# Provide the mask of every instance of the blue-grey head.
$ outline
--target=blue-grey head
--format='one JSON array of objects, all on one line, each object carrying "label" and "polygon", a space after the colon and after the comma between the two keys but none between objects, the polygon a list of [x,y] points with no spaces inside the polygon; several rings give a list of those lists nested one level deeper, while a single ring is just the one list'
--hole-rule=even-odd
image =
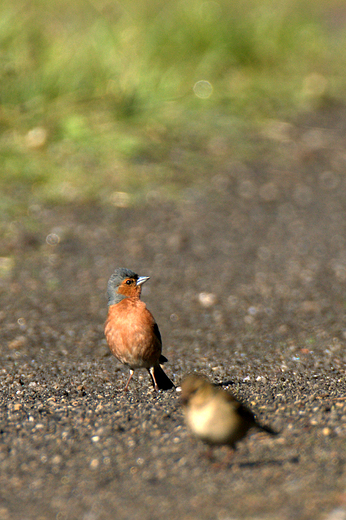
[{"label": "blue-grey head", "polygon": [[108,306],[118,303],[125,298],[139,298],[141,293],[141,286],[150,278],[145,276],[139,276],[131,270],[126,268],[117,268],[109,279],[107,287],[108,301]]}]

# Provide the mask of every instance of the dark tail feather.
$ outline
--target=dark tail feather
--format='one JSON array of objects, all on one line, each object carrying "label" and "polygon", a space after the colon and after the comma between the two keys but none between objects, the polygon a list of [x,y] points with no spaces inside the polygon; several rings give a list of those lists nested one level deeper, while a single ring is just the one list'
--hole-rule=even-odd
[{"label": "dark tail feather", "polygon": [[162,390],[167,390],[175,387],[175,386],[160,366],[155,366],[154,369],[154,375],[158,388]]},{"label": "dark tail feather", "polygon": [[271,435],[277,435],[280,433],[267,426],[258,425],[260,430],[265,431],[267,433]]}]

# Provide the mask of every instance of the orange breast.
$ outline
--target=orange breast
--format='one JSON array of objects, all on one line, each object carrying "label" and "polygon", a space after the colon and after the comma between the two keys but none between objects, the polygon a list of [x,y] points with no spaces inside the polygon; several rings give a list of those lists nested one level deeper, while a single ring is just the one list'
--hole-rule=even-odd
[{"label": "orange breast", "polygon": [[155,321],[152,315],[146,307],[145,303],[139,300],[134,300],[127,298],[117,304],[110,306],[105,326],[105,335],[110,349],[113,355],[121,362],[127,365],[131,368],[148,368],[157,364],[160,356],[162,347],[159,339],[155,333]]}]

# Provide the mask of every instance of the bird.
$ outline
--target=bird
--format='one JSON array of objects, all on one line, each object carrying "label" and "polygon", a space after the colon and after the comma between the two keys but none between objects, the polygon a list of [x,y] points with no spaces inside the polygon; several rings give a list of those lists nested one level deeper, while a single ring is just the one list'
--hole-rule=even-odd
[{"label": "bird", "polygon": [[110,277],[107,285],[108,301],[108,313],[105,325],[105,336],[111,352],[120,362],[129,367],[130,375],[123,391],[127,391],[135,370],[144,368],[148,370],[154,390],[166,390],[176,387],[161,367],[168,359],[162,355],[162,344],[160,331],[154,317],[140,298],[142,285],[149,280],[149,276],[140,276],[130,269],[124,268],[117,268]]},{"label": "bird", "polygon": [[198,438],[210,445],[227,445],[231,447],[233,453],[236,448],[236,444],[245,436],[250,428],[255,427],[272,435],[277,435],[277,432],[267,426],[263,426],[258,423],[252,411],[239,401],[232,395],[219,387],[215,386],[205,377],[199,374],[190,374],[181,382],[181,400],[185,417],[185,422],[193,434]]}]

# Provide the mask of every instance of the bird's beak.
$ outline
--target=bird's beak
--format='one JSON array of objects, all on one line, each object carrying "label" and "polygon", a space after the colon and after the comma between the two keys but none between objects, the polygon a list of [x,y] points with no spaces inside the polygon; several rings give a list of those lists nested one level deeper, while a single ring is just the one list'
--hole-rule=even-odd
[{"label": "bird's beak", "polygon": [[137,279],[136,285],[139,286],[143,284],[148,280],[149,280],[150,277],[142,276]]}]

